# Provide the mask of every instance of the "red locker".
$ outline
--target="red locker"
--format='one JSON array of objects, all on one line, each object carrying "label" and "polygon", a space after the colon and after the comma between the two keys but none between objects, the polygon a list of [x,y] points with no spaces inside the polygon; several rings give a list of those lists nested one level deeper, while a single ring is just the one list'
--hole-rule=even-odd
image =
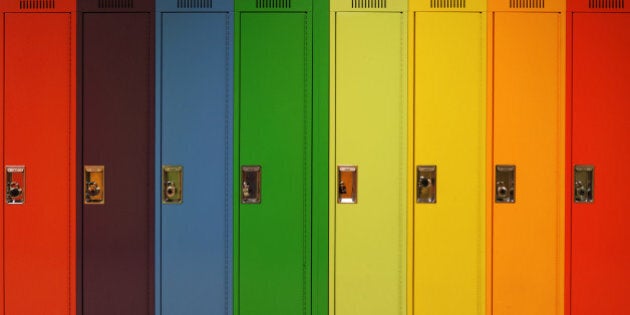
[{"label": "red locker", "polygon": [[1,113],[3,126],[1,135],[2,163],[4,167],[5,197],[2,203],[0,255],[1,279],[0,309],[2,314],[75,314],[75,261],[76,257],[75,192],[75,35],[76,0],[1,0],[0,5],[0,41],[3,47],[0,65],[0,97],[3,109]]},{"label": "red locker", "polygon": [[567,130],[567,215],[566,306],[567,314],[630,314],[630,303],[628,299],[630,292],[630,213],[626,196],[630,188],[630,169],[628,165],[630,153],[630,123],[630,98],[627,93],[630,82],[630,15],[622,0],[576,0],[568,2],[568,29],[567,115],[568,119]]}]

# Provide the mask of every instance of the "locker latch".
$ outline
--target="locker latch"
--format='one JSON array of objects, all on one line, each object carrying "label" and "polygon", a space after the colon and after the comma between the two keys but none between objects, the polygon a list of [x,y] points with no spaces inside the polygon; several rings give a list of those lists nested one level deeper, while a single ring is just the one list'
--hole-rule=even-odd
[{"label": "locker latch", "polygon": [[495,201],[498,203],[515,203],[515,165],[496,165],[496,178]]},{"label": "locker latch", "polygon": [[255,165],[253,166],[241,166],[241,203],[246,204],[257,204],[261,203],[261,165]]},{"label": "locker latch", "polygon": [[354,165],[352,166],[338,166],[338,203],[345,204],[357,204],[357,192],[358,166]]},{"label": "locker latch", "polygon": [[576,165],[574,169],[574,199],[576,203],[592,203],[594,194],[593,187],[593,180],[594,166],[590,165]]},{"label": "locker latch", "polygon": [[417,166],[417,203],[436,203],[436,165]]},{"label": "locker latch", "polygon": [[166,165],[162,165],[162,186],[163,190],[162,195],[162,204],[181,204],[183,200],[183,166]]},{"label": "locker latch", "polygon": [[105,200],[105,187],[104,170],[104,166],[100,165],[92,165],[90,166],[84,166],[84,204],[104,204]]},{"label": "locker latch", "polygon": [[6,178],[7,182],[6,191],[6,200],[7,204],[23,204],[25,201],[25,166],[6,166]]}]

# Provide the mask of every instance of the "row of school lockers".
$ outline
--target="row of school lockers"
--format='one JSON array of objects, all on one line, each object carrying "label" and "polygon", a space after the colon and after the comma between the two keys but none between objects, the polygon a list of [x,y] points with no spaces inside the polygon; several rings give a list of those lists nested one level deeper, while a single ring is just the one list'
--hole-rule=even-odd
[{"label": "row of school lockers", "polygon": [[621,0],[493,0],[488,3],[476,0],[342,0],[329,2],[309,0],[183,0],[1,0],[2,163],[5,168],[6,197],[1,210],[0,309],[5,315],[58,314],[195,314],[289,315],[518,314],[630,314],[630,213],[625,196],[630,188],[630,128],[627,122],[630,111],[630,15]]}]

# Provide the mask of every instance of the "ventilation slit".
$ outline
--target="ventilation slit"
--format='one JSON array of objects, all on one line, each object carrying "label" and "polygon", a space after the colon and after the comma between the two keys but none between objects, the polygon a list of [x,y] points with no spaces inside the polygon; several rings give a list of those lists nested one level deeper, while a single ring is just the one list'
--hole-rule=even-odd
[{"label": "ventilation slit", "polygon": [[[466,6],[466,0],[430,0],[430,8],[465,8]],[[511,2],[517,0],[510,0]]]},{"label": "ventilation slit", "polygon": [[[54,9],[55,7],[55,0],[20,0],[19,3],[19,8],[22,9]],[[5,0],[0,0],[0,1],[4,1]]]},{"label": "ventilation slit", "polygon": [[[545,6],[544,0],[509,0],[509,7],[512,8],[544,8]],[[590,0],[588,1],[592,1],[594,0]]]},{"label": "ventilation slit", "polygon": [[592,9],[624,9],[625,7],[625,0],[589,0],[588,3],[588,7]]},{"label": "ventilation slit", "polygon": [[[387,1],[385,0],[351,0],[351,4],[352,8],[387,8]],[[434,0],[429,0],[432,1],[436,1]]]},{"label": "ventilation slit", "polygon": [[127,8],[133,8],[134,5],[133,0],[98,0],[98,8],[114,9]]},{"label": "ventilation slit", "polygon": [[212,0],[177,0],[177,8],[212,8],[213,4]]},{"label": "ventilation slit", "polygon": [[[286,9],[291,8],[291,0],[256,0],[256,8],[277,8]],[[212,0],[206,0],[204,1],[209,1],[211,6]]]}]

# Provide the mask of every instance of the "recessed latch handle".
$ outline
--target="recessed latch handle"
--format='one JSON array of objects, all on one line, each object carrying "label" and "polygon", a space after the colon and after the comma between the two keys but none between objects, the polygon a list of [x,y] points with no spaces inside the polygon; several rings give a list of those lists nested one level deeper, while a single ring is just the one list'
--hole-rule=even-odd
[{"label": "recessed latch handle", "polygon": [[577,203],[593,203],[594,199],[594,165],[576,165],[574,169],[574,201]]},{"label": "recessed latch handle", "polygon": [[103,165],[85,165],[84,168],[84,204],[105,204],[105,174]]},{"label": "recessed latch handle", "polygon": [[6,166],[6,204],[23,204],[25,201],[25,192],[26,188],[25,184],[25,166]]},{"label": "recessed latch handle", "polygon": [[241,166],[241,203],[246,204],[257,204],[261,203],[261,175],[262,169],[260,165],[251,165],[247,166]]},{"label": "recessed latch handle", "polygon": [[515,175],[516,165],[497,165],[495,171],[496,182],[495,187],[495,203],[515,203]]}]

